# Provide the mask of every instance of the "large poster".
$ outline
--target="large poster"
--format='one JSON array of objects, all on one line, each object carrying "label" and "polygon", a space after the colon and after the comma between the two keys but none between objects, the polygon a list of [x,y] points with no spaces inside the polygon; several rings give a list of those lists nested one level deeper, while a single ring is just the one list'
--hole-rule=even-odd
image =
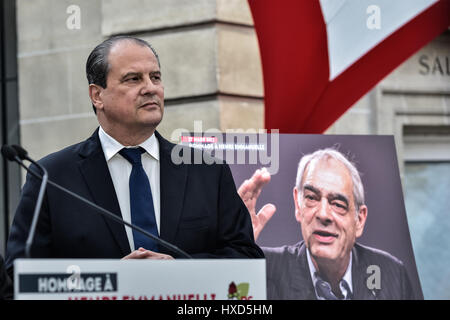
[{"label": "large poster", "polygon": [[[302,241],[304,247],[310,244],[308,262],[309,269],[320,269],[315,260],[320,259],[318,252],[323,249],[327,250],[332,247],[346,249],[345,241],[351,244],[351,231],[356,239],[352,254],[353,270],[360,261],[356,260],[361,257],[359,245],[363,248],[387,258],[388,265],[390,259],[403,266],[406,271],[406,276],[401,271],[395,271],[381,262],[381,284],[387,286],[394,285],[400,280],[403,294],[391,296],[382,294],[383,288],[378,291],[376,278],[369,278],[376,273],[377,263],[370,262],[362,271],[352,275],[353,292],[356,293],[358,276],[363,286],[372,286],[371,296],[352,297],[361,299],[370,298],[423,298],[415,262],[406,215],[393,136],[320,135],[276,134],[234,135],[226,134],[212,138],[184,139],[185,144],[201,148],[226,161],[231,167],[237,189],[258,170],[265,166],[270,174],[270,181],[263,186],[261,193],[257,196],[255,208],[256,214],[265,204],[273,204],[277,209],[259,235],[257,241],[260,246],[265,247],[267,261],[272,259],[272,248],[279,248],[274,252],[286,260],[274,265],[276,282],[285,281],[289,287],[292,279],[285,279],[280,275],[293,272],[290,270],[283,270],[290,262],[288,255],[300,255]],[[358,210],[356,202],[352,211],[359,210],[365,215],[363,226],[356,226],[349,232],[344,223],[352,224],[351,219],[346,222],[337,221],[352,205],[349,200],[358,192],[353,189],[346,195],[343,190],[347,178],[338,175],[335,171],[344,162],[339,158],[332,161],[329,169],[320,161],[318,154],[325,152],[325,158],[329,158],[326,149],[344,157],[353,168],[357,170],[349,175],[353,181],[349,186],[355,186],[354,175],[360,178],[363,200]],[[325,202],[331,212],[341,212],[341,215],[326,217],[326,213],[317,213],[314,217],[303,215],[303,220],[299,219],[299,211],[311,212],[311,208]],[[312,156],[299,180],[308,180],[300,188],[297,176],[300,159]],[[271,294],[268,287],[268,298],[294,298],[303,296]],[[303,197],[303,201],[294,192],[296,185]],[[315,243],[319,243],[319,249],[314,249]],[[401,277],[405,277],[408,281],[402,282]],[[271,267],[268,261],[268,274]],[[345,167],[343,172],[351,170]],[[305,233],[310,239],[304,239]],[[374,262],[380,260],[376,256]]]}]

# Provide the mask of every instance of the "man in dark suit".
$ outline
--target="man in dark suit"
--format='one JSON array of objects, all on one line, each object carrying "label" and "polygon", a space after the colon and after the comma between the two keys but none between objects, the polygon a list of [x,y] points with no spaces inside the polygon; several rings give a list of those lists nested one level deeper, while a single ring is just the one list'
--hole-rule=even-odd
[{"label": "man in dark suit", "polygon": [[[158,56],[149,44],[137,38],[122,36],[106,40],[94,49],[87,60],[86,69],[89,85],[89,94],[100,125],[89,139],[43,158],[40,162],[48,171],[50,179],[112,212],[140,226],[198,258],[263,258],[262,250],[254,243],[251,223],[245,206],[237,194],[230,170],[227,165],[213,164],[174,164],[173,159],[186,159],[183,152],[191,153],[191,149],[177,150],[157,132],[156,128],[162,119],[164,107],[164,93]],[[91,207],[49,186],[46,192],[31,253],[33,257],[60,258],[131,258],[173,259],[173,253],[128,228],[97,214]],[[36,178],[28,175],[12,226],[7,246],[7,266],[11,274],[14,259],[24,256],[24,248],[40,183]]]},{"label": "man in dark suit", "polygon": [[[403,263],[388,253],[356,243],[356,239],[362,235],[369,208],[364,203],[364,189],[357,169],[347,158],[335,149],[323,149],[302,157],[298,166],[296,182],[293,192],[296,219],[301,225],[303,241],[293,245],[276,248],[262,248],[266,256],[267,274],[267,299],[315,299],[326,300],[349,299],[415,299],[420,297],[413,291]],[[250,212],[256,238],[277,209],[271,204],[264,206],[258,214],[255,213],[255,205],[262,188],[271,179],[267,170],[259,170],[239,188],[239,193]]]},{"label": "man in dark suit", "polygon": [[[350,271],[352,284],[352,291],[346,292],[346,296],[341,298],[360,300],[409,300],[418,298],[411,287],[403,262],[385,252],[356,243],[352,249],[352,262]],[[307,249],[304,240],[294,245],[275,248],[263,248],[267,262],[266,266],[267,278],[267,299],[280,299],[284,300],[291,299],[308,300],[325,299],[327,297],[317,296],[308,261]],[[378,266],[381,274],[379,286],[371,288],[370,277],[371,266]],[[328,299],[334,299],[331,295]]]}]

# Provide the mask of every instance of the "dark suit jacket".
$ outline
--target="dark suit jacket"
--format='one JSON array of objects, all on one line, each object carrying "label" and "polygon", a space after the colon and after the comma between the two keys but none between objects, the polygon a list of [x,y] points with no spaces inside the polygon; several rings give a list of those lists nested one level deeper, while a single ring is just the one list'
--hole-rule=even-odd
[{"label": "dark suit jacket", "polygon": [[[238,195],[230,169],[227,165],[186,164],[176,165],[171,161],[171,153],[174,146],[155,132],[160,146],[160,180],[161,212],[160,237],[184,250],[197,258],[263,258],[263,252],[254,242],[251,222],[248,211]],[[31,253],[33,257],[60,258],[121,258],[130,253],[130,249],[124,226],[98,214],[94,209],[49,185],[44,200]],[[39,161],[48,171],[51,180],[94,202],[100,206],[120,216],[120,210],[115,191],[98,135],[98,129],[89,139],[43,158]],[[14,259],[24,256],[24,248],[30,225],[40,182],[32,176],[28,175],[15,216],[7,244],[6,265],[11,275]],[[174,254],[161,247],[160,252]],[[191,149],[184,148],[182,152],[195,152]]]},{"label": "dark suit jacket", "polygon": [[[352,265],[352,273],[353,299],[358,300],[391,299],[417,299],[419,296],[413,292],[403,263],[396,258],[386,252],[361,245],[356,243],[352,251],[353,256]],[[316,296],[311,277],[307,259],[306,246],[303,240],[295,245],[272,248],[262,248],[266,257],[267,283],[267,299],[284,299],[315,300]],[[381,289],[374,292],[368,289],[366,284],[368,276],[367,267],[371,265],[376,265],[380,267],[381,279]]]}]

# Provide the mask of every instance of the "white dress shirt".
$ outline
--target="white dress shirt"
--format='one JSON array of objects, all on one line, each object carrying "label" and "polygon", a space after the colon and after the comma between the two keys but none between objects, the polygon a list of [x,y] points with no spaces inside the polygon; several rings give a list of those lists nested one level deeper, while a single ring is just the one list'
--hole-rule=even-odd
[{"label": "white dress shirt", "polygon": [[[345,298],[345,299],[353,292],[352,281],[352,253],[350,253],[350,260],[348,266],[344,275],[342,279],[339,283],[339,286],[342,293]],[[316,287],[316,283],[318,280],[317,275],[317,271],[312,261],[309,251],[309,249],[307,249],[307,256],[308,264],[312,281],[313,281],[314,288]],[[347,291],[346,287],[342,284],[342,280],[345,280],[349,286],[350,292]],[[316,291],[316,296],[318,300],[323,300],[323,298],[318,296]]]},{"label": "white dress shirt", "polygon": [[[99,137],[104,154],[107,163],[121,211],[123,220],[131,223],[130,195],[129,188],[129,179],[133,165],[118,153],[123,147],[142,147],[146,152],[142,154],[142,163],[144,170],[148,176],[152,193],[155,215],[158,232],[160,232],[160,179],[159,144],[154,134],[149,138],[138,146],[124,146],[108,134],[100,127],[99,132]],[[126,226],[125,228],[131,251],[135,250],[132,229]]]}]

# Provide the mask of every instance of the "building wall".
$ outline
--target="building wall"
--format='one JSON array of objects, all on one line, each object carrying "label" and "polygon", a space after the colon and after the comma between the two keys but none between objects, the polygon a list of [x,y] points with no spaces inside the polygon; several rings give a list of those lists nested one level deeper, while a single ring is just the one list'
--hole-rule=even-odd
[{"label": "building wall", "polygon": [[[94,116],[88,95],[87,84],[84,69],[86,59],[93,47],[101,41],[101,1],[41,0],[37,1],[17,0],[18,55],[19,83],[19,102],[21,137],[22,143],[32,157],[38,158],[88,137],[96,126],[96,120]],[[69,16],[66,12],[67,7],[75,3],[81,7],[81,30],[71,30],[67,28],[66,21]]]},{"label": "building wall", "polygon": [[[22,143],[37,158],[87,137],[98,126],[89,101],[84,66],[89,52],[103,39],[115,34],[132,34],[148,40],[158,52],[161,60],[166,101],[165,117],[158,129],[169,139],[176,128],[194,129],[194,120],[201,120],[204,129],[263,128],[263,84],[258,45],[250,11],[246,0],[128,0],[41,0],[37,1],[17,0],[19,83],[20,111]],[[450,35],[447,31],[405,62],[363,97],[325,132],[331,134],[394,134],[399,153],[399,162],[402,169],[403,146],[403,125],[410,124],[440,126],[449,124],[450,61],[449,60]],[[70,15],[66,11],[69,6],[75,4],[80,8],[81,28],[72,31],[65,24]]]},{"label": "building wall", "polygon": [[[361,99],[326,131],[331,134],[373,134],[394,135],[397,149],[400,170],[403,177],[403,174],[405,155],[412,148],[410,136],[413,129],[415,135],[430,136],[430,129],[439,137],[442,148],[436,148],[436,150],[445,150],[445,146],[450,147],[450,136],[445,134],[450,126],[450,33],[449,30],[432,41],[397,68]],[[446,160],[445,156],[436,154],[435,159]],[[416,147],[415,152],[417,157],[420,152]],[[403,131],[406,126],[407,132]]]},{"label": "building wall", "polygon": [[[177,140],[174,130],[181,128],[194,131],[195,120],[200,120],[202,129],[263,128],[263,84],[258,45],[247,0],[33,0],[17,0],[19,100],[21,142],[33,158],[38,158],[86,138],[98,127],[88,96],[88,87],[84,68],[88,54],[101,40],[115,34],[131,34],[148,40],[158,52],[161,60],[166,99],[164,120],[157,129],[167,138]],[[450,163],[450,34],[448,30],[407,60],[363,97],[326,131],[327,134],[377,134],[394,135],[398,154],[398,164],[404,184],[411,234],[421,276],[426,297],[450,297],[444,293],[434,296],[426,290],[441,280],[423,278],[423,274],[430,275],[442,275],[450,261],[450,256],[426,256],[431,251],[423,244],[432,243],[435,250],[447,250],[435,244],[450,242],[449,238],[430,238],[435,224],[443,226],[441,212],[427,208],[448,208],[444,201],[437,199],[436,206],[416,203],[407,196],[428,193],[422,192],[418,164],[427,166],[422,172],[432,172],[433,181],[424,181],[431,186],[444,184],[450,177],[437,172],[446,172],[446,164]],[[80,29],[69,29],[66,24],[71,15],[66,11],[72,4],[79,7],[81,20]],[[442,194],[450,194],[450,186],[439,189]],[[450,234],[450,225],[440,234]],[[435,167],[435,163],[444,164],[444,169]]]},{"label": "building wall", "polygon": [[[131,1],[109,0],[44,0],[36,1],[18,0],[18,32],[19,88],[22,143],[34,157],[38,158],[88,137],[96,129],[97,123],[89,101],[87,81],[85,77],[85,62],[89,53],[101,40],[113,35],[128,33],[150,41],[160,56],[166,98],[164,120],[157,129],[169,139],[176,128],[194,129],[194,121],[201,120],[203,129],[216,128],[222,130],[229,128],[261,128],[263,124],[263,96],[262,75],[257,41],[249,8],[245,0],[209,0],[187,1],[175,0]],[[74,4],[80,7],[81,29],[70,30],[66,26],[66,21],[70,16],[65,9]]]}]

